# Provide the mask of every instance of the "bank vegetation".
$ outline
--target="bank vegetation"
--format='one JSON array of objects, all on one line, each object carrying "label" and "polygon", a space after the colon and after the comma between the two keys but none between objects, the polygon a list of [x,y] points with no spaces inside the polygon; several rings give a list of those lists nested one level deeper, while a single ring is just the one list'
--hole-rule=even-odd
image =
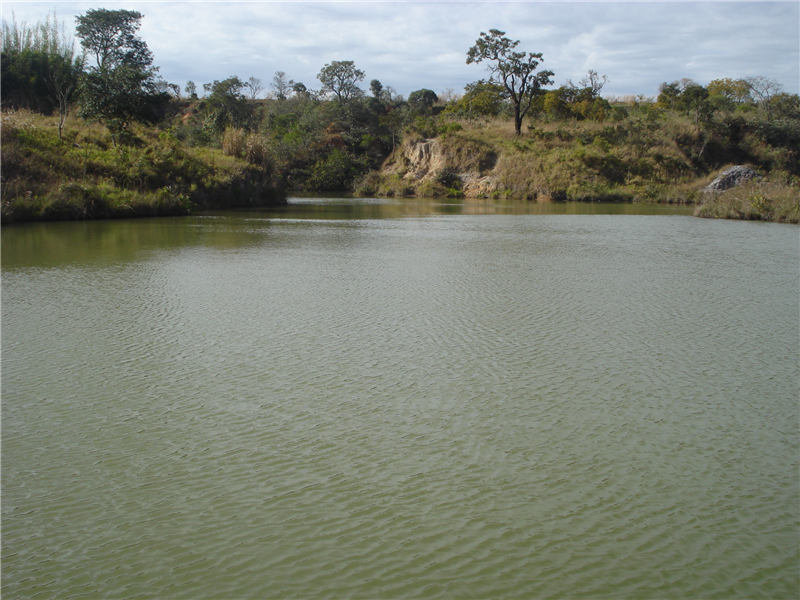
[{"label": "bank vegetation", "polygon": [[[184,214],[201,209],[259,206],[284,202],[286,191],[322,191],[384,196],[486,197],[504,201],[677,202],[697,205],[697,215],[800,222],[800,99],[769,78],[716,79],[704,86],[688,79],[662,84],[654,97],[608,98],[601,93],[608,78],[591,70],[583,80],[554,87],[552,72],[539,69],[541,54],[517,52],[517,44],[495,29],[483,34],[467,53],[467,61],[485,65],[491,77],[465,85],[463,93],[417,89],[406,98],[374,78],[364,90],[365,74],[351,61],[334,61],[320,68],[316,90],[277,70],[270,83],[233,76],[200,85],[190,81],[183,87],[161,80],[145,43],[136,36],[141,13],[92,9],[78,19],[81,54],[54,15],[33,26],[2,22],[2,221]],[[738,189],[709,193],[703,188],[730,165],[748,165],[761,176]],[[94,41],[109,23],[125,33],[115,50],[99,46]]]}]

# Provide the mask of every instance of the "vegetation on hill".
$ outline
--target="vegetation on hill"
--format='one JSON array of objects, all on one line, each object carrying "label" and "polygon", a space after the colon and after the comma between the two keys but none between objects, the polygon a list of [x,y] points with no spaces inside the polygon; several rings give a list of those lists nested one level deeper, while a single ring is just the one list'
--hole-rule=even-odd
[{"label": "vegetation on hill", "polygon": [[[600,95],[607,78],[591,70],[577,85],[569,82],[548,91],[553,72],[537,70],[543,55],[516,51],[517,44],[495,29],[483,34],[467,53],[467,62],[487,64],[490,78],[467,84],[463,95],[420,88],[406,99],[374,78],[366,91],[359,86],[366,76],[352,61],[333,61],[319,70],[317,91],[277,70],[264,99],[264,85],[256,76],[244,81],[235,75],[198,86],[190,80],[183,89],[159,78],[146,43],[136,35],[142,14],[123,10],[90,9],[78,19],[81,55],[54,15],[32,27],[2,22],[2,222],[30,219],[107,217],[186,213],[190,210],[281,202],[285,190],[353,192],[372,195],[476,195],[529,200],[662,201],[703,203],[703,214],[797,220],[800,131],[800,99],[769,79],[714,80],[705,87],[687,79],[662,85],[657,98],[607,99]],[[749,164],[765,176],[740,193],[749,194],[734,211],[710,208],[733,194],[705,194],[700,191],[720,169],[733,164]],[[429,152],[422,165],[414,154]]]},{"label": "vegetation on hill", "polygon": [[408,146],[400,148],[387,160],[382,171],[363,178],[355,189],[360,193],[385,195],[474,194],[467,184],[472,176],[489,178],[490,186],[479,193],[491,197],[537,200],[700,202],[705,196],[701,189],[724,167],[734,164],[751,164],[772,181],[775,189],[782,185],[798,194],[798,156],[795,149],[800,145],[800,116],[785,115],[768,121],[761,112],[717,111],[706,120],[698,123],[692,115],[640,99],[609,104],[611,119],[563,119],[543,112],[530,119],[527,130],[517,137],[509,121],[498,117],[440,119],[436,131],[408,131],[407,140],[438,137],[444,161],[436,165],[437,171],[420,176],[415,162],[408,159]]},{"label": "vegetation on hill", "polygon": [[255,206],[283,201],[283,197],[269,164],[261,164],[208,148],[186,148],[171,134],[150,128],[133,128],[128,144],[115,147],[110,133],[99,125],[71,127],[59,139],[56,119],[25,111],[4,114],[2,120],[2,218],[5,223],[26,220],[104,218],[188,214],[192,209]]}]

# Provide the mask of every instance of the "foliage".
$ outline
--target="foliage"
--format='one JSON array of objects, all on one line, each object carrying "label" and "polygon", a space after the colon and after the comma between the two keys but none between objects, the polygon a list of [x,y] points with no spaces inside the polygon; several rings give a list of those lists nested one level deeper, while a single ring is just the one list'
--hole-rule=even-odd
[{"label": "foliage", "polygon": [[725,78],[712,80],[706,88],[710,98],[716,102],[718,108],[732,109],[739,105],[747,104],[751,99],[749,83],[742,79],[736,79]]},{"label": "foliage", "polygon": [[65,132],[64,140],[59,140],[49,122],[40,122],[18,115],[5,114],[3,120],[3,160],[2,213],[3,223],[16,220],[144,216],[187,213],[192,209],[215,206],[248,206],[279,201],[283,195],[273,179],[270,164],[255,164],[208,149],[187,149],[172,135],[143,129],[136,132],[141,136],[138,144],[114,147],[109,135],[97,129],[84,127]]},{"label": "foliage", "polygon": [[74,44],[67,32],[64,22],[59,20],[54,12],[47,15],[47,19],[30,28],[24,23],[18,25],[13,18],[11,25],[4,19],[2,23],[2,55],[0,59],[0,83],[4,108],[26,108],[46,113],[59,111],[59,134],[61,132],[83,68],[83,55],[75,55]]},{"label": "foliage", "polygon": [[87,120],[101,122],[110,130],[115,145],[120,137],[126,138],[132,123],[153,123],[158,118],[158,109],[169,101],[169,96],[156,78],[157,68],[152,67],[153,58],[145,42],[136,36],[142,16],[139,12],[123,10],[91,9],[84,15],[77,17],[77,33],[86,52],[96,58],[96,66],[90,67],[84,75],[80,91],[81,102],[80,115]]},{"label": "foliage", "polygon": [[211,84],[204,84],[204,88],[210,93],[206,98],[204,110],[205,114],[204,127],[213,135],[221,134],[227,127],[242,128],[250,128],[252,124],[253,110],[252,105],[247,100],[243,92],[247,84],[234,75],[221,81],[216,80]]},{"label": "foliage", "polygon": [[507,105],[504,88],[498,84],[482,80],[468,84],[465,88],[465,94],[458,100],[448,105],[442,113],[470,119],[476,116],[497,116],[503,113]]},{"label": "foliage", "polygon": [[438,100],[438,97],[432,90],[423,88],[412,92],[409,96],[407,101],[413,113],[420,115],[429,115],[433,106]]},{"label": "foliage", "polygon": [[115,143],[128,137],[130,126],[134,123],[155,123],[160,115],[159,109],[169,101],[169,96],[163,92],[157,91],[151,72],[123,64],[111,68],[92,68],[84,75],[81,88],[80,115],[89,121],[102,122],[112,134]]},{"label": "foliage", "polygon": [[542,58],[542,53],[529,53],[513,51],[520,42],[507,39],[504,32],[492,28],[488,34],[482,32],[476,43],[467,53],[467,64],[489,61],[487,69],[491,73],[490,82],[501,84],[504,88],[506,97],[511,101],[514,109],[514,121],[516,134],[520,136],[522,120],[530,108],[534,99],[540,92],[542,86],[550,85],[553,72],[546,70],[536,72]]},{"label": "foliage", "polygon": [[[164,208],[172,197],[178,206],[218,206],[223,189],[232,203],[248,205],[280,188],[341,191],[389,195],[432,194],[448,196],[476,194],[535,199],[634,200],[694,201],[709,176],[724,165],[749,163],[766,173],[799,174],[800,99],[766,78],[713,80],[706,88],[686,78],[661,86],[658,102],[644,96],[613,101],[600,96],[608,77],[591,70],[580,82],[545,91],[553,73],[538,70],[542,55],[515,51],[518,45],[496,29],[482,34],[467,54],[467,63],[486,62],[491,78],[466,85],[464,96],[422,88],[411,93],[407,102],[392,87],[372,79],[368,96],[358,87],[365,75],[350,61],[334,61],[320,70],[321,91],[313,91],[276,70],[267,99],[256,101],[264,86],[255,76],[246,81],[235,76],[203,85],[204,98],[197,98],[197,85],[188,81],[183,99],[177,87],[158,79],[147,45],[137,37],[140,13],[99,9],[79,18],[84,45],[93,65],[83,74],[84,62],[60,62],[24,40],[54,39],[55,28],[3,26],[3,106],[19,99],[46,113],[57,107],[59,96],[45,85],[44,73],[63,72],[74,81],[82,76],[80,136],[68,131],[61,145],[14,116],[3,140],[3,198],[17,219],[28,207],[50,205],[40,214],[113,215],[111,198],[131,207],[135,193]],[[420,180],[408,174],[415,141],[437,137],[437,160]],[[106,125],[112,137],[86,126],[92,120]],[[529,116],[527,133],[521,132],[521,117]],[[113,21],[120,25],[111,36],[106,29]],[[144,129],[136,123],[155,125],[158,129]],[[118,138],[129,143],[114,149]]]},{"label": "foliage", "polygon": [[536,98],[533,104],[533,112],[552,120],[576,119],[581,120],[588,119],[598,121],[602,121],[612,114],[611,105],[599,95],[608,79],[605,75],[600,76],[595,70],[589,70],[587,76],[581,79],[579,88],[569,80],[558,89],[549,91]]},{"label": "foliage", "polygon": [[373,79],[370,83],[370,89],[375,99],[379,99],[382,97],[383,87],[382,83],[378,79]]},{"label": "foliage", "polygon": [[350,189],[355,179],[364,171],[360,160],[356,156],[339,149],[334,149],[323,159],[313,165],[308,183],[310,189],[325,191],[346,191]]},{"label": "foliage", "polygon": [[334,94],[341,105],[355,98],[359,97],[364,93],[357,85],[365,76],[364,72],[356,68],[353,61],[335,61],[324,66],[321,70],[317,77],[323,85],[323,92]]},{"label": "foliage", "polygon": [[142,70],[148,69],[154,60],[144,41],[136,35],[143,15],[137,11],[100,9],[88,9],[85,14],[77,17],[76,32],[86,53],[95,56],[97,70],[112,69],[117,66],[122,65]]},{"label": "foliage", "polygon": [[[768,119],[763,111],[744,115],[737,112],[711,112],[701,120],[696,119],[696,109],[680,110],[661,108],[642,97],[613,105],[601,97],[593,100],[605,105],[616,118],[605,122],[581,117],[572,111],[580,108],[592,89],[563,86],[561,94],[549,93],[544,97],[562,98],[566,111],[560,116],[531,122],[527,135],[517,136],[512,124],[499,118],[491,121],[452,120],[457,114],[445,111],[449,121],[439,121],[439,145],[443,150],[448,170],[459,175],[474,173],[489,175],[493,182],[493,193],[503,197],[535,199],[605,201],[609,200],[695,202],[701,198],[698,190],[708,183],[713,173],[730,164],[753,164],[763,172],[783,171],[794,176],[798,174],[797,154],[793,149],[800,145],[800,118],[789,117]],[[392,191],[391,177],[405,175],[411,167],[398,156],[371,189]],[[438,188],[411,178],[402,180],[418,195]],[[461,126],[463,130],[443,135],[445,122]],[[791,115],[795,101],[788,97],[785,102]],[[474,194],[475,190],[466,185],[463,193]],[[437,186],[443,187],[434,175],[429,175]],[[476,156],[484,156],[487,160],[476,163]],[[690,99],[693,85],[686,85]],[[706,97],[700,92],[695,98]]]}]

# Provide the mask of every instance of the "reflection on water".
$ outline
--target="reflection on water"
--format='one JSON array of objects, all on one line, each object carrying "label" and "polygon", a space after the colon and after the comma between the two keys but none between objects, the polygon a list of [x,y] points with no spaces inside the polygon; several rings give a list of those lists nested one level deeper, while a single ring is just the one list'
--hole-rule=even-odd
[{"label": "reflection on water", "polygon": [[[335,196],[296,196],[288,199],[288,205],[266,209],[207,213],[194,217],[21,224],[6,228],[2,237],[2,254],[3,268],[12,269],[24,266],[58,265],[67,262],[85,261],[103,263],[135,259],[141,253],[200,245],[223,249],[260,244],[271,221],[277,220],[284,224],[297,220],[351,221],[365,219],[385,219],[451,215],[512,215],[535,214],[547,215],[572,214],[690,215],[693,208],[678,205],[591,203],[543,203],[476,199],[374,198],[347,198]],[[249,224],[245,227],[240,226],[243,220]]]},{"label": "reflection on water", "polygon": [[[6,228],[2,235],[3,589],[4,597],[425,597],[797,597],[798,588],[798,340],[800,336],[797,230],[794,226],[624,214],[515,214],[519,210],[570,210],[570,205],[477,203],[297,198],[285,209],[154,220],[43,224]],[[578,205],[575,210],[631,210],[634,206]],[[480,205],[513,213],[478,217]]]},{"label": "reflection on water", "polygon": [[444,215],[522,215],[611,214],[654,215],[658,214],[689,215],[693,214],[693,207],[663,204],[599,203],[567,202],[538,202],[483,199],[382,198],[352,198],[308,196],[296,196],[288,199],[288,205],[277,209],[271,214],[294,218],[388,218],[413,217]]}]

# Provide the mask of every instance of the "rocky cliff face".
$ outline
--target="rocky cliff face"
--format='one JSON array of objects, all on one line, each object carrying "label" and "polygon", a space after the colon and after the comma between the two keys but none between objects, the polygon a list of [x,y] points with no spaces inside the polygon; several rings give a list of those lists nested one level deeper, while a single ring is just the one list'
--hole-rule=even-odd
[{"label": "rocky cliff face", "polygon": [[432,178],[449,167],[439,139],[426,139],[403,144],[402,151],[403,162],[407,165],[403,179],[418,181],[427,178]]},{"label": "rocky cliff face", "polygon": [[440,139],[419,140],[405,141],[393,161],[384,168],[383,172],[388,175],[399,175],[414,188],[425,182],[440,181],[444,178],[455,178],[465,197],[481,197],[488,196],[497,191],[499,185],[493,172],[496,156],[484,148],[479,147],[471,148],[462,144],[450,144]]}]

